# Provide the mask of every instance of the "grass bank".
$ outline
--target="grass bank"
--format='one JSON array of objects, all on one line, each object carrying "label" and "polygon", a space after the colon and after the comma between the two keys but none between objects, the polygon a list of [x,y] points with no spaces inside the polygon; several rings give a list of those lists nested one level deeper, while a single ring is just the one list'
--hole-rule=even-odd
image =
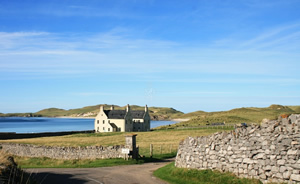
[{"label": "grass bank", "polygon": [[[154,150],[154,155],[158,155],[172,152],[177,151],[178,146],[180,141],[184,140],[186,137],[191,136],[193,137],[210,135],[216,132],[223,131],[219,129],[192,129],[188,130],[184,129],[185,130],[159,130],[147,132],[133,132],[137,134],[137,145],[139,146],[141,155],[149,156],[149,148],[152,143]],[[64,136],[50,137],[35,138],[27,139],[5,140],[0,140],[0,143],[3,142],[30,144],[49,146],[70,146],[74,147],[83,146],[98,146],[125,145],[125,136],[129,133],[117,132],[112,133],[98,133],[76,134]]]},{"label": "grass bank", "polygon": [[[137,144],[140,149],[140,155],[144,155],[146,157],[137,161],[125,161],[121,159],[91,160],[63,160],[44,158],[26,158],[16,157],[16,160],[21,167],[26,168],[52,167],[56,168],[61,167],[67,168],[86,167],[98,167],[133,164],[139,164],[147,162],[151,162],[166,158],[175,157],[180,142],[189,136],[195,137],[200,136],[206,136],[222,130],[218,129],[192,129],[188,130],[159,130],[147,132],[135,132],[137,135]],[[113,133],[96,133],[76,134],[64,136],[25,139],[7,140],[0,140],[0,143],[5,142],[51,146],[70,146],[74,147],[81,146],[98,146],[125,145],[125,136],[129,133],[115,132]],[[153,144],[153,158],[149,159],[150,153],[150,144]]]},{"label": "grass bank", "polygon": [[180,168],[176,168],[173,162],[155,171],[154,174],[155,176],[172,184],[187,184],[185,183],[194,184],[261,184],[263,183],[256,179],[237,178],[234,174],[230,173],[222,173],[218,171],[207,170],[185,169]]},{"label": "grass bank", "polygon": [[15,157],[15,160],[18,165],[22,168],[85,168],[106,167],[124,165],[141,164],[149,162],[157,162],[167,158],[171,158],[176,156],[176,152],[172,152],[174,153],[160,154],[162,155],[156,155],[152,158],[147,157],[138,159],[139,160],[128,159],[130,160],[125,160],[121,158],[112,159],[108,159],[80,160],[79,159],[75,160],[70,160],[54,159],[43,157],[45,158],[37,158],[19,157]]}]

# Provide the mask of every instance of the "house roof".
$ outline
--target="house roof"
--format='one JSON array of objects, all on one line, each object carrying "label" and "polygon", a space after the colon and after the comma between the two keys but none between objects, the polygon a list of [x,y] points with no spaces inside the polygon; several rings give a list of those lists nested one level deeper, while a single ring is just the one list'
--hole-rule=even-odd
[{"label": "house roof", "polygon": [[126,114],[126,110],[104,110],[104,113],[107,115],[108,119],[124,119]]},{"label": "house roof", "polygon": [[145,114],[145,111],[131,111],[132,118],[139,119],[143,119]]},{"label": "house roof", "polygon": [[[125,111],[127,110],[104,110],[104,113],[107,115],[108,119],[124,119],[127,112]],[[136,110],[137,111],[130,111],[132,116],[132,118],[139,119],[143,119],[145,114],[145,111],[141,111],[140,109],[140,111]]]}]

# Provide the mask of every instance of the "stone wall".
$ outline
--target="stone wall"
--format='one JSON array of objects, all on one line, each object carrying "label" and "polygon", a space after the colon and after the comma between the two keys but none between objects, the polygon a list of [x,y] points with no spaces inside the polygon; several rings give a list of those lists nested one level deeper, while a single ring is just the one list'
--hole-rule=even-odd
[{"label": "stone wall", "polygon": [[260,125],[253,125],[246,127],[240,127],[228,133],[224,132],[205,137],[199,137],[195,138],[189,137],[180,143],[176,159],[175,166],[182,168],[209,169],[213,169],[232,172],[241,177],[254,178],[260,179],[263,183],[272,182],[300,183],[300,115],[292,115],[287,118],[279,118],[278,120],[266,121]]},{"label": "stone wall", "polygon": [[45,157],[57,159],[93,159],[100,158],[98,159],[115,158],[120,158],[124,157],[124,154],[122,154],[122,148],[125,146],[110,146],[106,147],[98,146],[76,147],[59,147],[41,146],[25,144],[21,144],[3,143],[2,145],[1,143],[2,150],[14,155],[25,157]]}]

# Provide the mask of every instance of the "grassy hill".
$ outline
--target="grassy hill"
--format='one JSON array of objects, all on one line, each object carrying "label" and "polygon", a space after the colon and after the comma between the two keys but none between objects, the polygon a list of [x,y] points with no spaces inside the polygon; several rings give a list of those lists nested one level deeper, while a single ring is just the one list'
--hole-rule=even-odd
[{"label": "grassy hill", "polygon": [[253,107],[241,108],[233,109],[228,111],[212,112],[197,111],[195,112],[185,114],[180,116],[182,118],[190,118],[189,121],[179,123],[169,126],[169,128],[175,127],[186,126],[190,127],[195,126],[200,126],[208,124],[206,123],[211,123],[224,122],[227,124],[235,124],[244,122],[247,123],[260,123],[264,118],[271,119],[276,119],[283,114],[287,114],[300,113],[300,106],[288,106],[276,105],[272,105],[265,108],[257,108]]},{"label": "grassy hill", "polygon": [[[14,113],[4,114],[0,113],[0,118],[1,116],[10,117],[62,117],[95,117],[99,112],[100,106],[102,105],[96,105],[94,106],[89,106],[81,108],[66,110],[65,109],[53,108],[44,109],[35,113]],[[178,116],[183,115],[183,113],[172,108],[162,107],[149,107],[149,112],[152,120],[163,120],[172,119],[173,116]],[[133,106],[130,106],[132,110],[143,110],[146,108],[143,106],[131,105]],[[123,110],[127,107],[123,106],[118,106],[114,105],[115,110]],[[105,110],[106,109],[110,109],[111,105],[105,104],[103,104]]]},{"label": "grassy hill", "polygon": [[[300,113],[300,106],[292,106],[272,105],[266,108],[246,107],[234,109],[227,111],[212,112],[198,111],[194,112],[185,114],[177,110],[172,108],[162,107],[148,107],[152,121],[153,120],[165,120],[179,118],[186,118],[190,119],[189,121],[178,123],[170,126],[170,128],[177,126],[199,126],[204,125],[208,123],[225,122],[227,124],[234,124],[243,122],[248,123],[260,123],[264,118],[271,119],[276,119],[279,115],[284,114]],[[44,109],[35,113],[20,113],[0,114],[0,116],[5,116],[34,117],[38,116],[49,117],[95,117],[99,111],[100,105],[96,105],[92,106],[88,106],[81,108],[65,110],[66,109],[52,108]],[[133,110],[144,110],[143,106],[132,105],[131,108]],[[118,106],[114,105],[116,110],[124,110],[126,106]],[[111,105],[103,104],[105,109],[110,109]]]}]

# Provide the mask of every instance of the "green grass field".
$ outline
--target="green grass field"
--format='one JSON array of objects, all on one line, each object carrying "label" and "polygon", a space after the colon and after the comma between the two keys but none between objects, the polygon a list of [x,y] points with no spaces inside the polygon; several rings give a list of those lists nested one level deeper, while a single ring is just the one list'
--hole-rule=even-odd
[{"label": "green grass field", "polygon": [[185,183],[194,184],[261,184],[263,183],[256,179],[237,178],[234,174],[230,173],[222,173],[218,171],[207,170],[185,169],[180,168],[176,168],[173,162],[161,168],[160,168],[154,172],[154,176],[155,176],[170,183],[171,184],[187,184]]},{"label": "green grass field", "polygon": [[267,118],[268,119],[277,119],[279,115],[285,114],[289,115],[290,114],[295,114],[300,113],[300,106],[290,106],[272,105],[265,108],[258,108],[254,107],[242,108],[233,109],[228,111],[212,112],[197,111],[195,112],[185,114],[180,116],[180,118],[188,118],[191,120],[183,122],[171,125],[172,126],[166,126],[158,127],[157,129],[173,128],[184,127],[195,127],[218,122],[225,122],[226,125],[245,123],[253,123],[257,124],[261,123],[263,119]]}]

